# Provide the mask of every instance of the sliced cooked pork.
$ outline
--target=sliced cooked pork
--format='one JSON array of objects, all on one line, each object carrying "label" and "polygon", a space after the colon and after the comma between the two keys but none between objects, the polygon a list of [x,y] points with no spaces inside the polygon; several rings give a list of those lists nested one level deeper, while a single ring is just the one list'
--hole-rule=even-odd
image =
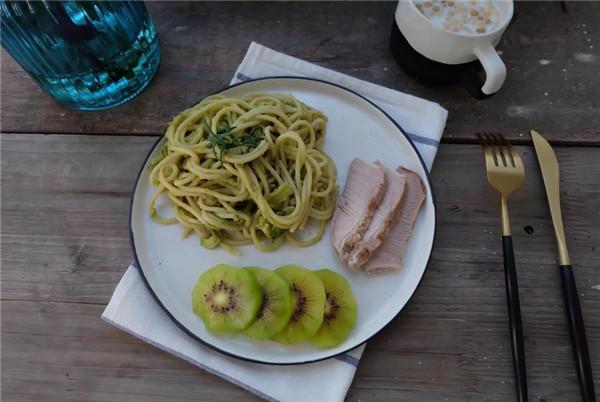
[{"label": "sliced cooked pork", "polygon": [[350,255],[348,260],[348,264],[353,270],[365,264],[386,238],[390,231],[400,208],[402,199],[405,192],[406,178],[405,176],[395,171],[386,168],[378,162],[374,164],[384,169],[386,178],[386,191],[371,220],[368,227],[360,241]]},{"label": "sliced cooked pork", "polygon": [[406,185],[405,194],[396,220],[387,238],[379,248],[372,256],[364,266],[364,270],[369,273],[380,271],[395,270],[399,270],[403,266],[405,255],[409,240],[419,211],[422,204],[426,197],[426,193],[425,188],[418,174],[405,168],[399,167],[397,172],[406,176]]},{"label": "sliced cooked pork", "polygon": [[378,166],[364,162],[358,159],[354,159],[350,166],[344,189],[341,195],[333,217],[333,231],[332,236],[334,246],[340,258],[345,262],[348,258],[349,254],[360,240],[368,226],[374,213],[384,194],[386,186],[385,179],[385,170]]}]

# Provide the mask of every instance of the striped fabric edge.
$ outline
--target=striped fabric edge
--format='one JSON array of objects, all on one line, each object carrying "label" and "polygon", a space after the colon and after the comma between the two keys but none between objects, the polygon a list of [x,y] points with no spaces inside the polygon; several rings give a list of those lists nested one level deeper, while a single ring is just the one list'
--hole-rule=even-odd
[{"label": "striped fabric edge", "polygon": [[198,361],[169,347],[158,343],[146,337],[145,336],[119,324],[104,315],[100,316],[104,321],[129,334],[155,347],[171,354],[203,369],[210,373],[220,377],[270,402],[282,402],[262,392],[255,388],[209,366],[205,365]]},{"label": "striped fabric edge", "polygon": [[348,354],[343,354],[333,357],[336,359],[351,365],[357,368],[360,361],[359,358],[357,358]]}]

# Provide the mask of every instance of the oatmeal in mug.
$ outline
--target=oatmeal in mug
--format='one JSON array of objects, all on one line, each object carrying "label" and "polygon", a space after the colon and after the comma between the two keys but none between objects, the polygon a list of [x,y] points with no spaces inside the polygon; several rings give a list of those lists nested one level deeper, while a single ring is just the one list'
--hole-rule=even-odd
[{"label": "oatmeal in mug", "polygon": [[415,5],[422,15],[431,21],[431,23],[448,31],[461,34],[472,35],[485,34],[492,31],[498,26],[500,19],[500,13],[498,7],[490,0],[463,0],[459,1],[445,0],[414,0]]}]

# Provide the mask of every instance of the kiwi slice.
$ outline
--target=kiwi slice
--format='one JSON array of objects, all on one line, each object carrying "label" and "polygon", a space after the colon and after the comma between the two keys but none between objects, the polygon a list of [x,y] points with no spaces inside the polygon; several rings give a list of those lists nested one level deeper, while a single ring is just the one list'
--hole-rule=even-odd
[{"label": "kiwi slice", "polygon": [[241,333],[251,338],[259,340],[265,340],[282,331],[287,325],[293,312],[292,295],[290,288],[286,281],[274,272],[267,269],[255,267],[249,267],[248,269],[253,273],[261,286],[262,296],[262,303],[255,321]]},{"label": "kiwi slice", "polygon": [[219,264],[205,272],[199,277],[192,291],[192,304],[194,313],[201,318],[209,331],[217,333],[230,332],[238,332],[248,327],[256,318],[262,302],[262,295],[259,283],[252,272],[223,264]]},{"label": "kiwi slice", "polygon": [[288,344],[296,343],[308,339],[314,335],[320,327],[324,317],[325,295],[323,284],[319,278],[312,272],[306,269],[293,265],[285,265],[274,271],[283,278],[288,284],[292,292],[293,308],[293,312],[288,324],[282,331],[271,338],[273,340],[281,343]]},{"label": "kiwi slice", "polygon": [[357,310],[357,306],[356,301],[349,283],[342,275],[327,269],[324,269],[313,272],[323,283],[325,290],[325,303],[323,323],[317,332],[310,340],[313,345],[320,348],[327,348],[334,347],[343,342],[354,327],[356,322]]}]

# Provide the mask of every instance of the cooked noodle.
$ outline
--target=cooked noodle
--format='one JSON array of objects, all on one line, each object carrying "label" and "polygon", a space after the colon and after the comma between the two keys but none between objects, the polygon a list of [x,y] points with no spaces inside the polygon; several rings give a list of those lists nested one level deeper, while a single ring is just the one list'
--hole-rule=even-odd
[{"label": "cooked noodle", "polygon": [[[229,98],[219,95],[210,96],[193,107],[178,114],[170,124],[165,134],[166,142],[159,154],[151,163],[150,183],[157,188],[149,203],[150,216],[157,222],[163,224],[181,223],[184,227],[184,237],[195,231],[200,237],[205,247],[212,248],[220,245],[229,251],[236,252],[235,246],[253,243],[262,251],[274,251],[287,241],[297,246],[305,247],[317,243],[323,235],[327,222],[334,212],[337,192],[335,165],[322,149],[326,128],[327,117],[323,113],[308,106],[290,95],[254,93],[238,98]],[[162,194],[167,195],[175,211],[174,218],[163,218],[158,215],[155,205],[157,197]],[[308,228],[311,220],[318,224],[319,231],[307,240],[298,235],[303,229]]]}]

